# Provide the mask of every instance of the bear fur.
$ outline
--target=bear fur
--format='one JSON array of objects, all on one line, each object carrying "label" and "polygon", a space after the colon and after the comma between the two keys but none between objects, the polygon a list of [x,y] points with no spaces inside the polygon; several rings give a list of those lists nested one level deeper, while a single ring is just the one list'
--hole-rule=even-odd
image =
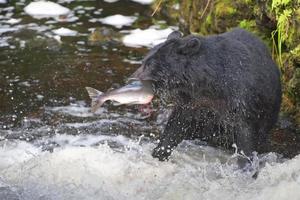
[{"label": "bear fur", "polygon": [[233,144],[247,156],[251,156],[253,151],[260,153],[267,151],[269,133],[277,120],[281,102],[281,91],[280,72],[263,42],[255,36],[244,30],[238,28],[222,34],[205,37],[193,35],[182,37],[180,32],[176,31],[170,34],[165,42],[154,47],[145,57],[141,66],[131,77],[132,79],[147,80],[152,81],[154,94],[158,96],[166,106],[172,104],[172,111],[163,133],[159,137],[159,142],[152,155],[162,161],[168,159],[173,149],[185,139],[199,139],[204,140],[211,145],[231,149]]}]

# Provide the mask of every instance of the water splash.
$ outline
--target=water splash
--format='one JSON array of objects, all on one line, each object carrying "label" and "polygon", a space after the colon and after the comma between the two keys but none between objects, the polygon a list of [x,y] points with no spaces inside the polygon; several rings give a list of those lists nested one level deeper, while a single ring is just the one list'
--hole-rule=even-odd
[{"label": "water splash", "polygon": [[[235,164],[229,162],[231,156],[219,150],[210,147],[202,146],[193,142],[185,142],[176,149],[169,162],[161,162],[151,157],[151,151],[155,145],[144,138],[131,139],[123,136],[104,136],[82,135],[73,136],[67,135],[57,135],[51,138],[39,140],[33,143],[2,141],[0,152],[1,156],[0,169],[0,176],[7,189],[13,190],[15,194],[22,197],[21,199],[57,199],[157,199],[265,199],[297,199],[300,193],[297,189],[300,184],[300,156],[282,163],[276,154],[269,153],[263,159],[267,160],[266,165],[260,171],[258,178],[254,179],[248,174],[237,169]],[[53,152],[43,151],[43,145],[57,144]]]}]

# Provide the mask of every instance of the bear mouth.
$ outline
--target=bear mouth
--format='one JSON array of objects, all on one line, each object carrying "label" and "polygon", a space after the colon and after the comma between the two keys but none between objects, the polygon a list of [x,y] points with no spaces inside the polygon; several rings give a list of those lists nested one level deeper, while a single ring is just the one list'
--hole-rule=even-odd
[{"label": "bear mouth", "polygon": [[154,91],[153,84],[152,80],[142,80],[134,78],[129,78],[126,82],[130,85],[134,83],[138,86],[133,86],[133,89],[136,90],[135,94],[131,94],[134,96],[130,97],[136,96],[134,97],[136,100],[136,104],[149,104],[152,100],[154,97]]},{"label": "bear mouth", "polygon": [[131,75],[127,80],[127,82],[138,81],[142,81],[140,82],[144,81],[155,82],[156,80],[156,79],[150,76],[143,74],[135,73]]}]

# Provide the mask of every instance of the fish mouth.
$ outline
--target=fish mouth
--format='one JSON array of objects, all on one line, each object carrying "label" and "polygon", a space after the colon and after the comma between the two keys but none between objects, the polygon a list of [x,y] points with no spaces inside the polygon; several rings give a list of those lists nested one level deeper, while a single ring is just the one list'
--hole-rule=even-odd
[{"label": "fish mouth", "polygon": [[129,77],[127,80],[128,83],[130,83],[134,81],[140,81],[141,83],[146,82],[153,82],[157,81],[153,78],[147,77],[141,77],[143,78],[137,77]]},{"label": "fish mouth", "polygon": [[129,78],[127,81],[127,83],[137,82],[137,84],[139,84],[143,87],[143,91],[144,95],[145,98],[137,103],[143,105],[148,104],[152,101],[154,97],[153,80],[142,80],[138,78]]}]

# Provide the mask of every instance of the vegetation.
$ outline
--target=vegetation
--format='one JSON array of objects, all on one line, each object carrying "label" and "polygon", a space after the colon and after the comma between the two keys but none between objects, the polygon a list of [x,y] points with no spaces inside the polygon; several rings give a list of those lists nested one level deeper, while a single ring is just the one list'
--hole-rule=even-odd
[{"label": "vegetation", "polygon": [[282,113],[292,114],[299,125],[300,123],[300,0],[238,0],[234,1],[228,0],[185,0],[181,1],[175,0],[157,0],[155,7],[157,12],[162,14],[166,13],[174,22],[178,22],[181,30],[186,33],[195,33],[203,35],[221,33],[238,26],[248,30],[261,37],[268,46],[272,52],[273,57],[280,67],[282,74],[284,97],[283,95]]}]

